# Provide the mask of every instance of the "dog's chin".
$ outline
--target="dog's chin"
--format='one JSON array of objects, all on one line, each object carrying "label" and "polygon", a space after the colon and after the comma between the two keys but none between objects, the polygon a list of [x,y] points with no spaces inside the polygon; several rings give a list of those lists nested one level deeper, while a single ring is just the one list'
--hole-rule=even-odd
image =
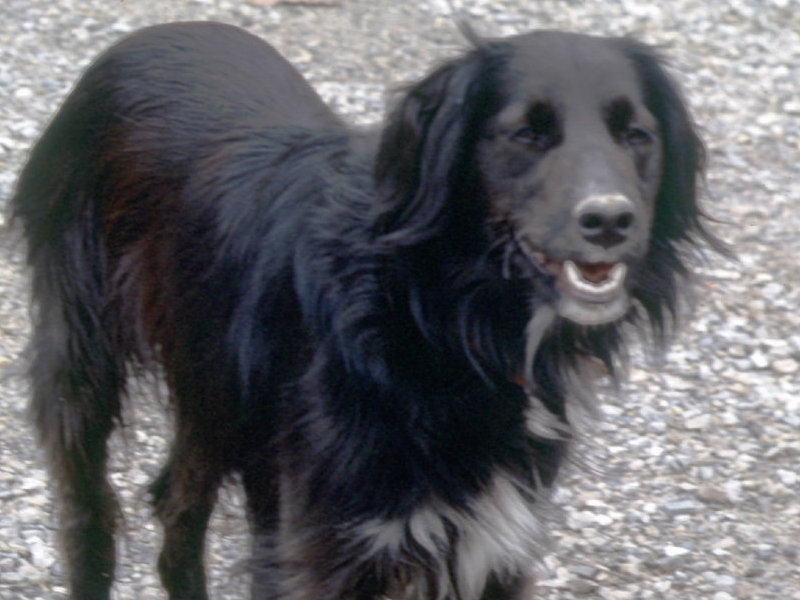
[{"label": "dog's chin", "polygon": [[563,318],[583,326],[597,326],[612,323],[621,319],[627,314],[630,306],[629,295],[621,294],[611,300],[600,303],[590,302],[570,296],[562,296],[557,303],[556,308],[559,316]]}]

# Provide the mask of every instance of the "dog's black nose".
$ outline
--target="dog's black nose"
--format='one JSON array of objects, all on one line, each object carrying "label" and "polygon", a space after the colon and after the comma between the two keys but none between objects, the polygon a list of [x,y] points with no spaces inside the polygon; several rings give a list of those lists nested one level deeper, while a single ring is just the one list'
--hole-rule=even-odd
[{"label": "dog's black nose", "polygon": [[607,248],[617,245],[625,241],[632,230],[635,222],[634,204],[625,196],[618,194],[608,194],[606,195],[594,195],[586,198],[577,204],[573,212],[577,220],[578,227],[581,234],[588,242]]}]

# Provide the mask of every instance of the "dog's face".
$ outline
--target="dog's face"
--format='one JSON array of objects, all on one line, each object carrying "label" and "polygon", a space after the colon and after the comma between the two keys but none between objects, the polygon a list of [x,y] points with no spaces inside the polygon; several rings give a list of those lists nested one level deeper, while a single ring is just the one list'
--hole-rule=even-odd
[{"label": "dog's face", "polygon": [[639,76],[618,46],[598,38],[541,32],[513,40],[513,51],[497,75],[502,99],[498,112],[489,118],[477,147],[477,162],[490,200],[492,220],[506,229],[514,242],[516,276],[549,273],[557,292],[556,310],[563,318],[589,326],[617,320],[628,311],[631,275],[646,254],[661,177],[662,151],[658,121],[646,106]]},{"label": "dog's face", "polygon": [[679,92],[651,48],[629,39],[597,37],[551,31],[538,31],[515,37],[477,43],[475,50],[442,66],[410,90],[390,118],[382,138],[376,164],[380,216],[379,229],[388,243],[405,247],[415,265],[403,272],[414,274],[441,262],[442,254],[471,253],[478,258],[494,252],[503,278],[530,290],[539,307],[546,301],[565,320],[585,327],[612,324],[631,314],[645,314],[660,334],[676,307],[679,277],[687,274],[679,246],[713,238],[704,228],[697,198],[697,180],[703,169],[704,150]]}]

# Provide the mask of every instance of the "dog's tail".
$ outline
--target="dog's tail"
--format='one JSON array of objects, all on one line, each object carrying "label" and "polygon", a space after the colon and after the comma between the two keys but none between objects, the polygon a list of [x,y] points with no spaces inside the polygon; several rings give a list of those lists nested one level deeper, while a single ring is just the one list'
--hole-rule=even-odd
[{"label": "dog's tail", "polygon": [[21,226],[27,246],[27,259],[32,271],[33,335],[30,349],[32,385],[31,413],[54,472],[62,482],[68,479],[71,487],[99,474],[96,470],[104,461],[106,440],[120,416],[120,397],[123,385],[125,364],[119,349],[119,336],[108,294],[109,287],[103,236],[103,208],[104,184],[101,131],[107,116],[103,101],[82,86],[70,96],[34,148],[20,176],[10,206],[12,223]]}]

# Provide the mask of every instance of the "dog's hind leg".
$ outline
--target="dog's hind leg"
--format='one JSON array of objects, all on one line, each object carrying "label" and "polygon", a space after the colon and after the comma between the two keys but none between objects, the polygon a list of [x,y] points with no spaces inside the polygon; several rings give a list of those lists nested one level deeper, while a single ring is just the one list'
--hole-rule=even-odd
[{"label": "dog's hind leg", "polygon": [[120,415],[120,396],[123,386],[124,370],[115,359],[108,337],[87,297],[79,295],[72,286],[51,294],[56,278],[44,277],[41,270],[35,273],[34,288],[38,302],[37,321],[32,344],[32,390],[31,413],[45,451],[61,505],[61,535],[65,550],[71,597],[77,600],[107,600],[115,566],[114,532],[118,506],[106,477],[106,443]]},{"label": "dog's hind leg", "polygon": [[222,477],[221,461],[214,451],[213,435],[200,426],[183,422],[179,414],[175,437],[168,461],[158,478],[150,488],[155,512],[163,527],[164,535],[162,547],[158,561],[158,568],[162,583],[172,600],[203,600],[207,598],[205,573],[203,564],[205,535]]}]

